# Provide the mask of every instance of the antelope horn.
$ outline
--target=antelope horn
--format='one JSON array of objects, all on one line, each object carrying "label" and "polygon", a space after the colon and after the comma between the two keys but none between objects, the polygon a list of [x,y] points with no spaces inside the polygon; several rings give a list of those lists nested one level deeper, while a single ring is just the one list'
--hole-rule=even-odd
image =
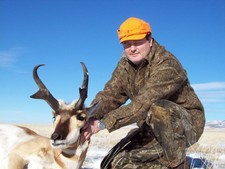
[{"label": "antelope horn", "polygon": [[44,64],[40,64],[36,66],[35,66],[33,70],[33,78],[37,85],[38,85],[39,89],[39,91],[29,97],[36,99],[42,99],[46,101],[51,107],[54,111],[57,111],[59,108],[59,104],[58,100],[54,98],[47,88],[40,79],[37,73],[37,69],[42,66],[44,66]]},{"label": "antelope horn", "polygon": [[89,81],[88,71],[84,63],[83,62],[79,62],[81,63],[84,74],[84,76],[83,83],[81,88],[79,88],[80,97],[75,106],[76,107],[74,108],[79,110],[83,108],[84,104],[85,101],[87,97],[88,87],[88,79]]}]

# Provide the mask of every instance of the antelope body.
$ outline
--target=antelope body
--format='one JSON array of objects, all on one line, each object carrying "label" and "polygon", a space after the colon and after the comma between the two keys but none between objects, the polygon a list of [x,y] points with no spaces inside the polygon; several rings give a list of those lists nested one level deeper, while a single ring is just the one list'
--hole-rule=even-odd
[{"label": "antelope body", "polygon": [[50,138],[44,137],[27,128],[20,126],[4,124],[0,124],[0,169],[77,169],[81,168],[86,156],[87,151],[90,141],[88,140],[83,143],[80,142],[80,134],[83,127],[90,116],[97,108],[99,104],[92,105],[88,108],[84,108],[84,102],[87,96],[88,82],[88,73],[85,65],[81,62],[84,73],[84,78],[82,88],[80,88],[80,98],[70,104],[67,104],[63,101],[55,99],[42,82],[38,76],[37,70],[41,65],[36,66],[33,71],[33,76],[35,81],[39,87],[39,91],[30,97],[45,100],[51,107],[54,111],[53,113],[55,118],[54,125],[54,130]]}]

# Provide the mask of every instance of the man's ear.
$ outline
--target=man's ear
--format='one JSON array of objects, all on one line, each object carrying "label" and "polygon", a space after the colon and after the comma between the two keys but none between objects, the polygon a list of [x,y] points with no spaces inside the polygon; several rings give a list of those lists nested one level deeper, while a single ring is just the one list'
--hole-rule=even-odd
[{"label": "man's ear", "polygon": [[153,42],[153,38],[151,36],[149,39],[150,43],[150,47],[152,47]]}]

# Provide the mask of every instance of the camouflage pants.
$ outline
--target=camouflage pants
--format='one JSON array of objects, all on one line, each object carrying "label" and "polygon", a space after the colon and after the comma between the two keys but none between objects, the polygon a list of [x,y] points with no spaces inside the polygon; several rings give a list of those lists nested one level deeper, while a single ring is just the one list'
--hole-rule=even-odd
[{"label": "camouflage pants", "polygon": [[[197,112],[190,112],[178,105],[174,103],[167,100],[162,100],[153,104],[150,109],[145,123],[139,128],[133,130],[113,148],[110,152],[105,158],[102,163],[101,168],[108,169],[164,169],[176,167],[183,162],[186,157],[186,148],[193,144],[197,142],[201,135],[203,131],[205,121],[203,112],[195,110]],[[196,117],[192,118],[194,114]],[[104,164],[109,163],[108,166]]]}]

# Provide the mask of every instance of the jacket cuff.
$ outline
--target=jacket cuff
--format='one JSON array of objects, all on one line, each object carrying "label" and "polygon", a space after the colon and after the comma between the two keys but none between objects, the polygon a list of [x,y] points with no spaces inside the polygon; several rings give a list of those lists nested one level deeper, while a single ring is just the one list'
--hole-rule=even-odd
[{"label": "jacket cuff", "polygon": [[117,120],[115,119],[117,118],[113,118],[113,117],[106,114],[103,119],[102,119],[105,125],[106,129],[110,132],[114,131],[113,130],[113,128]]}]

